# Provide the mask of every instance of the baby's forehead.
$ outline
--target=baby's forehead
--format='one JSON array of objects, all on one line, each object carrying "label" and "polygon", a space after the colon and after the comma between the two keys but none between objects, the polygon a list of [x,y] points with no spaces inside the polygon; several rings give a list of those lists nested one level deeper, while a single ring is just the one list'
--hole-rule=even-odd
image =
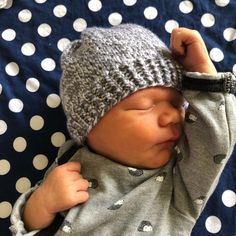
[{"label": "baby's forehead", "polygon": [[156,99],[160,98],[165,99],[179,98],[179,99],[183,98],[182,93],[181,93],[175,89],[166,87],[156,86],[154,87],[152,87],[141,89],[137,91],[125,98],[126,101],[137,100],[144,98],[151,98]]}]

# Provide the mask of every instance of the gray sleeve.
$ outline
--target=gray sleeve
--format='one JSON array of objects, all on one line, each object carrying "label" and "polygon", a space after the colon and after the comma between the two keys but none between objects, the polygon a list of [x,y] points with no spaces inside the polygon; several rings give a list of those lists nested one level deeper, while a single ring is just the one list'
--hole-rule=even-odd
[{"label": "gray sleeve", "polygon": [[[11,221],[10,231],[11,231],[13,236],[23,236],[21,235],[30,236],[34,235],[40,230],[37,230],[29,232],[25,229],[24,223],[22,217],[22,213],[24,209],[26,203],[29,198],[34,191],[39,187],[40,183],[37,184],[19,197],[14,205],[11,215],[10,221]],[[74,142],[72,141],[68,141],[58,150],[58,155],[55,161],[49,168],[45,174],[44,179],[45,179],[50,172],[58,165],[57,161],[63,154],[65,152],[72,146]]]},{"label": "gray sleeve", "polygon": [[[29,198],[34,191],[39,187],[40,183],[38,183],[20,196],[15,203],[12,211],[10,221],[11,221],[10,232],[11,230],[13,236],[23,236],[23,235],[27,236],[31,236],[36,234],[40,230],[37,230],[29,232],[25,229],[24,223],[22,218],[22,214],[26,203]],[[60,157],[73,143],[72,141],[68,141],[59,149],[58,154],[58,156],[54,163],[53,163],[47,171],[44,177],[44,180],[50,172],[57,166],[57,161]]]},{"label": "gray sleeve", "polygon": [[[233,151],[234,146],[236,142],[236,100],[234,95],[229,93],[193,91],[188,90],[184,92],[184,96],[189,104],[186,114],[184,130],[184,135],[180,141],[177,148],[177,161],[173,176],[174,186],[174,192],[173,203],[175,208],[184,215],[193,219],[198,217],[210,196],[214,190],[225,165]],[[211,77],[203,74],[196,73],[195,78],[208,79]]]},{"label": "gray sleeve", "polygon": [[25,204],[29,198],[32,193],[37,189],[39,185],[34,186],[36,187],[31,188],[20,196],[15,203],[12,211],[10,220],[11,222],[10,230],[13,236],[23,236],[21,235],[30,236],[34,235],[40,230],[37,230],[29,232],[25,229],[24,223],[22,218],[22,214]]}]

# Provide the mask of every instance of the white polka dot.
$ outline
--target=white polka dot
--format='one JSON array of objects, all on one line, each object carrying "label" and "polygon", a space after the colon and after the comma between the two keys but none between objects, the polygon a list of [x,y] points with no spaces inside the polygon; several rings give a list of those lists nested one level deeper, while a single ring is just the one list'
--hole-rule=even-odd
[{"label": "white polka dot", "polygon": [[73,24],[73,27],[75,31],[80,32],[81,32],[87,28],[87,23],[83,18],[79,18],[75,20]]},{"label": "white polka dot", "polygon": [[201,18],[201,22],[204,27],[212,27],[215,23],[215,17],[211,14],[208,13],[204,14]]},{"label": "white polka dot", "polygon": [[227,207],[232,207],[236,205],[236,195],[234,191],[230,190],[226,190],[222,195],[222,200],[223,204]]},{"label": "white polka dot", "polygon": [[186,0],[181,2],[180,1],[179,8],[182,13],[186,14],[190,13],[193,9],[193,5],[191,1]]},{"label": "white polka dot", "polygon": [[51,141],[53,145],[53,146],[57,147],[61,147],[64,142],[65,144],[66,139],[64,134],[60,132],[58,132],[54,133],[51,137]]},{"label": "white polka dot", "polygon": [[36,155],[33,159],[33,166],[38,170],[42,170],[46,168],[48,164],[48,159],[45,155],[41,154]]},{"label": "white polka dot", "polygon": [[25,139],[22,137],[18,137],[14,140],[13,145],[13,149],[14,147],[15,151],[19,152],[23,152],[26,148],[27,147],[27,143]]},{"label": "white polka dot", "polygon": [[46,58],[41,62],[41,66],[43,70],[48,71],[53,71],[55,69],[56,65],[55,61],[51,58]]},{"label": "white polka dot", "polygon": [[5,3],[3,8],[5,9],[8,9],[12,7],[13,1],[14,0],[6,0],[4,1]]},{"label": "white polka dot", "polygon": [[18,64],[17,64],[14,62],[10,62],[5,68],[6,73],[10,76],[14,76],[18,75],[19,71],[19,67]]},{"label": "white polka dot", "polygon": [[215,0],[216,5],[221,6],[219,7],[224,7],[229,4],[230,0]]},{"label": "white polka dot", "polygon": [[21,10],[18,15],[18,18],[21,22],[26,23],[30,21],[32,17],[32,14],[30,10],[26,9],[22,10]]},{"label": "white polka dot", "polygon": [[0,175],[5,175],[9,172],[11,167],[9,161],[4,159],[2,160],[0,160],[0,168],[1,166],[0,171]]},{"label": "white polka dot", "polygon": [[226,28],[223,33],[223,35],[226,41],[230,41],[228,42],[232,41],[236,39],[236,29],[234,28]]},{"label": "white polka dot", "polygon": [[10,100],[8,105],[10,110],[13,112],[17,113],[21,112],[24,106],[23,102],[19,99],[13,98],[15,99],[12,99]]},{"label": "white polka dot", "polygon": [[25,177],[21,177],[23,178],[18,179],[16,183],[16,189],[19,193],[23,193],[27,191],[31,186],[31,183],[29,179]]},{"label": "white polka dot", "polygon": [[224,55],[222,51],[221,50],[217,48],[213,48],[210,52],[209,54],[212,60],[216,62],[220,62],[221,61],[224,59]]},{"label": "white polka dot", "polygon": [[235,64],[232,69],[233,72],[236,76],[236,64]]},{"label": "white polka dot", "polygon": [[46,2],[48,0],[35,0],[35,2],[41,4]]},{"label": "white polka dot", "polygon": [[137,0],[123,0],[123,3],[127,6],[132,6],[136,4]]},{"label": "white polka dot", "polygon": [[92,11],[95,12],[99,12],[97,11],[101,10],[102,6],[102,4],[100,0],[90,0],[88,4],[88,8]]},{"label": "white polka dot", "polygon": [[36,49],[35,48],[34,44],[30,43],[26,43],[22,45],[24,46],[21,47],[21,51],[23,55],[28,56],[32,56],[35,52]]},{"label": "white polka dot", "polygon": [[62,51],[67,47],[70,42],[70,40],[66,38],[63,38],[59,40],[57,44],[58,49],[61,51]]},{"label": "white polka dot", "polygon": [[47,98],[46,102],[49,107],[51,108],[55,108],[59,106],[61,102],[61,101],[60,97],[56,94],[50,94]]},{"label": "white polka dot", "polygon": [[0,96],[2,92],[2,85],[0,83]]},{"label": "white polka dot", "polygon": [[152,6],[145,8],[144,13],[145,18],[149,20],[152,20],[156,18],[158,14],[158,12],[156,8],[154,7],[150,7]]},{"label": "white polka dot", "polygon": [[30,92],[36,92],[39,88],[40,84],[38,80],[35,78],[29,78],[26,82],[26,89]]},{"label": "white polka dot", "polygon": [[43,37],[46,37],[50,35],[52,30],[50,25],[49,25],[45,23],[41,24],[38,28],[38,34]]},{"label": "white polka dot", "polygon": [[37,115],[33,116],[30,120],[30,127],[34,130],[39,130],[43,128],[44,124],[44,119],[40,116]]},{"label": "white polka dot", "polygon": [[221,229],[221,222],[219,218],[215,216],[209,216],[206,221],[205,224],[205,226],[208,232],[214,234],[218,233]]},{"label": "white polka dot", "polygon": [[122,17],[120,13],[114,12],[115,13],[111,13],[108,18],[109,23],[113,26],[116,26],[121,24],[122,22]]},{"label": "white polka dot", "polygon": [[0,0],[0,8],[4,8],[7,4],[7,0]]},{"label": "white polka dot", "polygon": [[5,133],[7,129],[7,125],[5,121],[1,120],[0,121],[0,135],[4,134]]},{"label": "white polka dot", "polygon": [[165,25],[165,30],[169,33],[171,33],[173,29],[180,27],[179,26],[178,22],[174,20],[168,20]]},{"label": "white polka dot", "polygon": [[15,39],[16,35],[16,34],[15,30],[11,29],[7,29],[3,31],[2,34],[2,38],[7,41],[11,41]]},{"label": "white polka dot", "polygon": [[0,218],[8,218],[10,215],[12,211],[12,206],[9,202],[5,201],[4,201],[0,203]]},{"label": "white polka dot", "polygon": [[65,16],[67,12],[67,8],[63,5],[56,5],[58,6],[54,7],[53,12],[55,16],[60,18]]}]

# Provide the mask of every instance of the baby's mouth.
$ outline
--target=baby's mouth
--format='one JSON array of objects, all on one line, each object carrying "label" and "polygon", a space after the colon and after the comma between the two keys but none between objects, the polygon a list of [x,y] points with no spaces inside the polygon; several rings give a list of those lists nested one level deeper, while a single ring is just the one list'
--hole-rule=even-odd
[{"label": "baby's mouth", "polygon": [[169,141],[178,142],[178,141],[180,138],[182,134],[182,127],[177,127],[172,129],[172,134],[169,140]]}]

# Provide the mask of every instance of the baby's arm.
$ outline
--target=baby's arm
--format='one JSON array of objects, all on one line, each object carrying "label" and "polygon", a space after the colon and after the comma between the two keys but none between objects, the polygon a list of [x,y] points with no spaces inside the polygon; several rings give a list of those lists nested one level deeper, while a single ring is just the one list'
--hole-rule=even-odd
[{"label": "baby's arm", "polygon": [[[174,183],[174,194],[173,203],[175,208],[180,212],[192,220],[196,220],[216,186],[222,171],[233,150],[236,140],[236,101],[235,97],[232,93],[235,88],[235,77],[230,73],[217,73],[213,64],[210,59],[203,41],[199,33],[191,30],[181,28],[173,31],[171,43],[172,52],[185,68],[189,72],[185,74],[192,78],[192,82],[201,85],[195,91],[191,89],[183,90],[183,94],[189,104],[186,114],[184,129],[185,136],[182,137],[178,145],[179,146],[177,164],[174,173],[173,179]],[[223,89],[216,92],[211,92],[205,91],[204,84],[213,85],[219,85]],[[189,73],[191,72],[202,72],[200,73]]]},{"label": "baby's arm", "polygon": [[36,190],[30,197],[26,204],[23,214],[23,220],[27,229],[31,231],[37,229],[41,229],[46,227],[50,225],[53,221],[57,213],[68,209],[80,203],[86,202],[88,198],[88,194],[87,190],[88,186],[88,181],[84,179],[80,174],[80,164],[77,162],[68,162],[68,163],[58,166],[50,172],[43,183]]}]

